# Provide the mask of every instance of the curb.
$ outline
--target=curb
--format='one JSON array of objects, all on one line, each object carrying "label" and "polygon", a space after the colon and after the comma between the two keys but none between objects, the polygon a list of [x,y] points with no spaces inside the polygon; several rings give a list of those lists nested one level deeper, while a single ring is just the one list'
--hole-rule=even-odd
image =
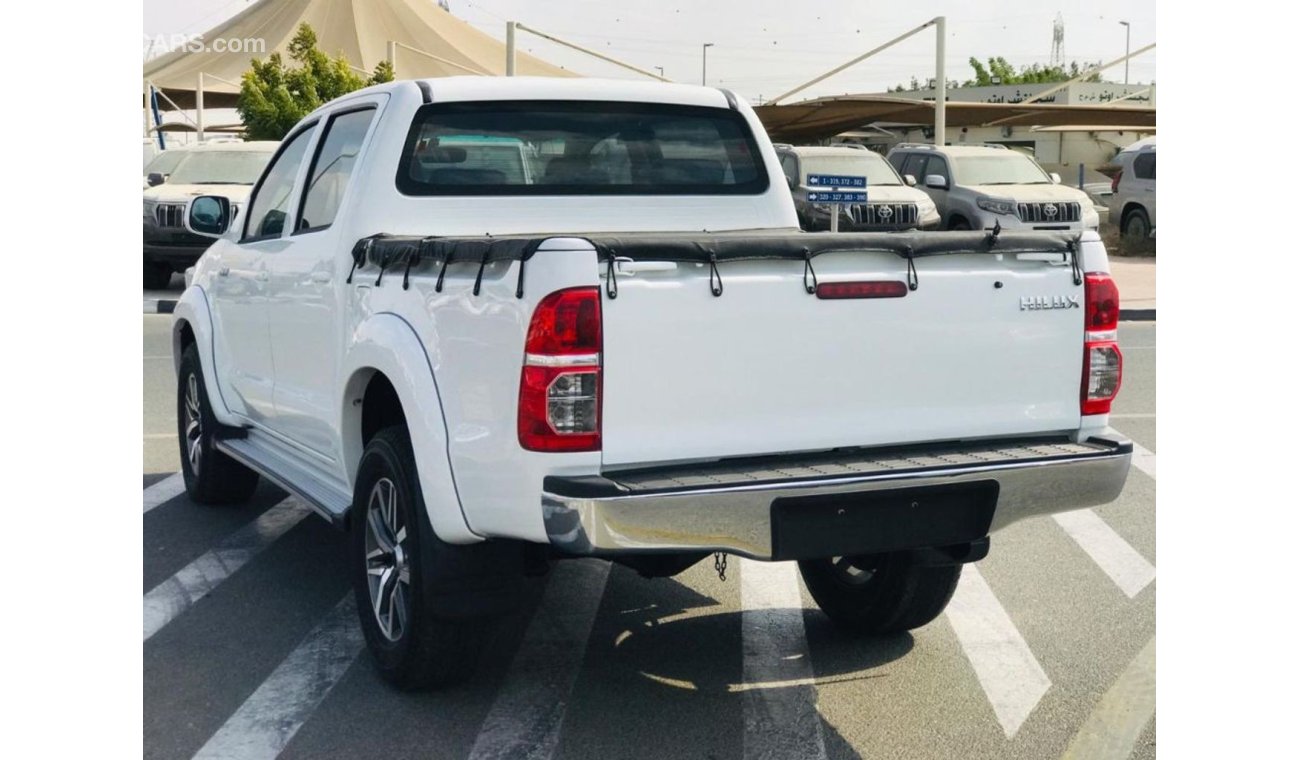
[{"label": "curb", "polygon": [[1121,309],[1119,316],[1120,321],[1156,321],[1156,309],[1153,308],[1149,309]]},{"label": "curb", "polygon": [[167,300],[144,300],[143,305],[143,313],[148,314],[172,314],[178,301],[169,299]]}]

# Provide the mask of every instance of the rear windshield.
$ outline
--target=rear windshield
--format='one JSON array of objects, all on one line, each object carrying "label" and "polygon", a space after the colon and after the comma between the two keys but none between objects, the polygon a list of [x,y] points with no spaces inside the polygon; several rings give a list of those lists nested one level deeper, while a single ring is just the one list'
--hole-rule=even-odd
[{"label": "rear windshield", "polygon": [[251,185],[255,183],[272,156],[272,151],[226,150],[190,151],[174,170],[168,181],[174,184],[216,184]]},{"label": "rear windshield", "polygon": [[761,194],[768,188],[768,178],[751,132],[739,112],[715,108],[630,103],[553,101],[512,101],[435,104],[425,106],[416,113],[396,175],[399,190],[409,195],[673,195]]}]

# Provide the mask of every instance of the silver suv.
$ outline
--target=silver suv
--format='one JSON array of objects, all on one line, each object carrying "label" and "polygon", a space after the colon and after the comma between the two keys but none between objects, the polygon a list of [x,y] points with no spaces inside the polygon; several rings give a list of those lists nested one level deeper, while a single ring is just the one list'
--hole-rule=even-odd
[{"label": "silver suv", "polygon": [[1112,194],[1109,202],[1110,220],[1119,226],[1127,244],[1137,244],[1154,235],[1156,223],[1156,148],[1154,137],[1133,144],[1118,154],[1113,162],[1120,168],[1114,176],[1111,188]]},{"label": "silver suv", "polygon": [[1099,217],[1087,195],[1080,190],[1061,185],[1059,175],[1046,173],[1031,157],[1002,147],[986,146],[944,146],[901,144],[889,152],[888,160],[909,184],[917,181],[938,207],[942,229],[991,229],[995,227],[1043,230],[1069,230],[1098,229]]}]

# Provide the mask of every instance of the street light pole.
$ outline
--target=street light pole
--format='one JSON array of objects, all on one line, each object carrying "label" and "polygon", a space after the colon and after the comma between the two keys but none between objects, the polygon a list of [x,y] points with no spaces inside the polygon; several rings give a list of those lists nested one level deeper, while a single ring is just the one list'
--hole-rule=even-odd
[{"label": "street light pole", "polygon": [[[1126,58],[1129,54],[1131,31],[1131,27],[1130,22],[1121,20],[1119,23],[1126,27]],[[1129,64],[1127,60],[1125,62],[1125,75],[1124,82],[1126,86],[1129,82]]]},{"label": "street light pole", "polygon": [[702,48],[702,85],[707,85],[707,48],[714,46],[714,43],[703,43]]}]

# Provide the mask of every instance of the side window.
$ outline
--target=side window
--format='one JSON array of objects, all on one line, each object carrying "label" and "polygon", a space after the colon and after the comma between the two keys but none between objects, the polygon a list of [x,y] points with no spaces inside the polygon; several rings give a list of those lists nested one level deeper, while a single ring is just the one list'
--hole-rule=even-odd
[{"label": "side window", "polygon": [[926,157],[924,154],[915,153],[907,155],[900,174],[909,174],[913,176],[918,184],[924,185],[924,175],[922,172],[923,165]]},{"label": "side window", "polygon": [[[924,170],[926,175],[939,175],[951,186],[951,177],[948,170],[946,160],[941,157],[932,155],[927,157],[928,159]],[[924,181],[923,177],[918,180]]]},{"label": "side window", "polygon": [[785,175],[797,185],[799,184],[798,170],[796,158],[790,154],[784,154],[781,159],[782,167]]},{"label": "side window", "polygon": [[905,163],[910,154],[894,152],[886,157],[888,162],[901,174]]},{"label": "side window", "polygon": [[1140,179],[1148,179],[1152,180],[1156,179],[1156,156],[1154,152],[1146,152],[1138,155],[1133,161],[1133,168],[1135,176]]},{"label": "side window", "polygon": [[373,107],[362,110],[349,112],[333,117],[328,123],[311,165],[296,228],[297,233],[325,229],[331,225],[338,210],[351,173],[374,114]]},{"label": "side window", "polygon": [[247,241],[279,236],[284,229],[290,199],[296,177],[315,125],[306,128],[290,139],[269,167],[252,199],[243,238]]}]

